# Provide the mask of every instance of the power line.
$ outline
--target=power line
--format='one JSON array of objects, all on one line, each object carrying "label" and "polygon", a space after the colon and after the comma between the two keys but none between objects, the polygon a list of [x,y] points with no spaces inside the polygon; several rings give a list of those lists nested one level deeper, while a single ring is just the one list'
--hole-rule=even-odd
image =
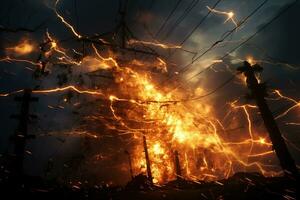
[{"label": "power line", "polygon": [[[202,24],[205,21],[212,11],[210,9],[208,12],[201,20],[190,32],[180,43],[179,45],[183,45],[191,36]],[[219,0],[212,6],[212,10],[213,9],[223,0]]]},{"label": "power line", "polygon": [[[187,71],[194,63],[194,62],[198,60],[213,49],[216,46],[220,43],[222,42],[231,35],[240,27],[245,23],[260,9],[270,0],[266,0],[262,3],[255,9],[245,18],[240,22],[239,23],[235,28],[230,31],[225,32],[224,36],[219,40],[218,40],[211,45],[208,49],[194,59],[189,63],[183,67],[183,68],[178,71],[183,73]],[[166,80],[162,81],[164,82],[171,79],[174,76],[170,76],[172,77],[168,77]],[[200,74],[207,70],[210,68],[205,68],[204,70],[200,72]]]},{"label": "power line", "polygon": [[167,17],[164,21],[162,25],[160,27],[158,31],[156,32],[155,37],[157,37],[164,28],[166,24],[175,12],[178,7],[182,1],[183,0],[177,0],[176,4],[175,5]]},{"label": "power line", "polygon": [[223,88],[227,85],[232,81],[233,81],[236,76],[237,75],[233,75],[225,81],[220,85],[213,90],[208,93],[207,94],[196,97],[189,100],[187,101],[193,101],[201,99],[209,96],[215,93],[219,90]]},{"label": "power line", "polygon": [[188,15],[196,6],[199,2],[199,0],[193,0],[188,6],[185,10],[181,16],[179,16],[175,22],[171,27],[167,33],[166,34],[165,33],[164,40],[172,34],[172,33],[178,26]]},{"label": "power line", "polygon": [[[220,60],[222,60],[238,49],[244,45],[252,39],[258,34],[262,31],[264,30],[280,17],[291,8],[299,1],[297,0],[295,0],[295,1],[287,6],[283,9],[268,22],[262,26],[253,34],[244,41],[220,58]],[[201,71],[186,80],[190,80],[201,74],[205,71],[211,68],[214,64],[211,64],[203,70]],[[222,88],[232,80],[228,79],[222,84],[210,93],[215,93],[218,89],[219,87]],[[177,88],[181,86],[182,85],[180,85],[170,90],[172,91]],[[208,96],[209,95],[204,95],[204,97]]]},{"label": "power line", "polygon": [[[204,22],[208,17],[211,14],[212,10],[209,10],[207,13],[200,21],[190,32],[179,44],[180,46],[184,44],[194,33]],[[218,0],[212,7],[212,9],[215,9],[217,6],[221,1],[222,0]],[[174,49],[174,51],[170,53],[169,58],[177,52],[177,49]]]}]

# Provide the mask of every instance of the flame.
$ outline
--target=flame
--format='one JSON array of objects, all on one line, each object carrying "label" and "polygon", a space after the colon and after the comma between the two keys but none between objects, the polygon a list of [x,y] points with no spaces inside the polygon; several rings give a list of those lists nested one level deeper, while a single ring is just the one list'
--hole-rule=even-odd
[{"label": "flame", "polygon": [[[257,107],[249,104],[243,105],[236,105],[237,101],[231,103],[232,110],[243,109],[248,123],[248,137],[240,142],[226,142],[221,133],[224,128],[222,124],[214,116],[213,109],[207,104],[194,103],[186,104],[179,102],[175,103],[167,103],[183,95],[179,91],[171,93],[167,93],[157,87],[153,82],[150,75],[146,73],[133,70],[130,65],[121,67],[113,57],[105,58],[93,47],[96,55],[96,59],[107,64],[113,71],[118,89],[118,95],[114,94],[105,94],[105,92],[97,90],[86,90],[78,88],[72,85],[58,88],[38,90],[32,90],[36,94],[45,94],[61,92],[71,90],[83,94],[100,96],[109,101],[109,106],[113,120],[121,126],[121,129],[114,125],[106,125],[112,129],[124,133],[129,133],[133,135],[132,140],[135,140],[137,144],[134,148],[133,153],[133,168],[136,173],[145,173],[145,162],[141,140],[141,135],[146,135],[147,139],[152,174],[154,183],[160,184],[176,178],[174,164],[173,153],[176,149],[179,153],[183,177],[192,180],[214,180],[226,178],[243,167],[251,169],[255,169],[266,175],[274,175],[273,171],[265,170],[264,164],[257,161],[249,161],[250,157],[252,159],[273,155],[269,153],[271,145],[266,138],[256,137],[252,125],[250,114],[247,108],[255,108]],[[259,152],[251,152],[255,149],[256,145],[266,150]],[[197,87],[195,93],[202,93],[204,89],[200,87]],[[140,124],[137,128],[134,124],[136,123]],[[120,104],[125,104],[128,106],[120,106]],[[3,94],[0,96],[6,96],[9,94]],[[117,80],[124,80],[119,82]]]},{"label": "flame", "polygon": [[[238,99],[230,103],[229,113],[242,111],[245,117],[243,120],[235,119],[235,122],[245,122],[248,128],[235,139],[229,138],[225,132],[224,126],[216,116],[210,102],[200,102],[174,101],[174,99],[186,99],[186,91],[177,90],[170,92],[164,87],[157,84],[148,69],[152,67],[158,69],[162,72],[167,72],[167,62],[158,57],[152,62],[135,59],[119,62],[118,56],[111,52],[101,52],[93,43],[90,47],[93,53],[84,57],[81,61],[75,61],[47,31],[45,41],[49,47],[44,51],[46,58],[55,57],[62,63],[66,63],[85,68],[89,71],[100,69],[110,70],[114,79],[111,88],[105,88],[97,90],[92,90],[78,87],[74,85],[46,89],[32,90],[33,94],[49,94],[63,92],[70,90],[82,94],[100,97],[107,103],[107,109],[110,113],[106,117],[110,119],[104,122],[108,130],[116,131],[120,135],[131,135],[130,139],[133,144],[132,155],[133,167],[136,174],[146,172],[146,164],[143,149],[142,136],[146,136],[149,153],[151,170],[154,183],[161,184],[176,178],[176,172],[174,164],[174,151],[178,151],[182,172],[182,177],[193,181],[206,180],[214,180],[226,178],[240,170],[259,171],[265,175],[275,175],[277,171],[271,171],[270,166],[263,163],[274,155],[271,142],[256,131],[252,120],[251,111],[257,107],[250,104],[237,105]],[[278,117],[286,115],[289,111],[300,105],[298,101],[283,95],[279,90],[275,90],[274,94],[293,103],[292,107]],[[26,60],[5,57],[0,61],[13,62],[24,62],[39,66],[42,64]],[[55,10],[57,15],[66,26],[79,38],[81,37],[69,23]],[[197,87],[191,94],[204,95],[205,88]],[[98,138],[97,134],[91,134],[86,130],[77,133],[77,135],[87,135],[93,138]],[[144,44],[158,46],[162,48],[173,48],[162,44],[153,44],[142,40]],[[13,92],[0,94],[1,98],[24,91],[19,90]],[[228,20],[234,21],[234,13],[226,13]],[[89,119],[95,121],[104,116],[91,115]],[[223,60],[213,60],[212,63],[221,63]],[[131,40],[132,44],[138,43]],[[254,62],[252,57],[250,63]],[[59,1],[57,0],[55,6]]]},{"label": "flame", "polygon": [[28,40],[26,39],[24,40],[19,44],[13,47],[7,47],[6,49],[7,51],[16,55],[26,55],[32,53],[34,51],[35,45]]},{"label": "flame", "polygon": [[249,56],[246,58],[246,60],[250,65],[254,65],[255,63],[255,61],[253,57]]}]

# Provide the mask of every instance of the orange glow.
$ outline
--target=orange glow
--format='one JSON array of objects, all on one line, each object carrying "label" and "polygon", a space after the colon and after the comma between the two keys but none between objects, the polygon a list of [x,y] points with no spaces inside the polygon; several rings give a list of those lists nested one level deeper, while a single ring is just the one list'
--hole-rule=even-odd
[{"label": "orange glow", "polygon": [[255,63],[254,59],[252,58],[254,57],[248,56],[246,59],[248,63],[251,63],[249,64],[254,65]]},{"label": "orange glow", "polygon": [[104,57],[100,55],[99,51],[97,49],[93,43],[92,45],[93,49],[98,58],[102,61],[102,63],[105,67],[106,68],[111,68],[111,65],[109,64],[113,64],[113,67],[117,68],[118,70],[119,66],[116,60],[112,57],[104,58]]},{"label": "orange glow", "polygon": [[218,10],[210,8],[211,7],[207,6],[207,9],[214,13],[215,13],[227,16],[227,19],[223,22],[225,23],[229,21],[230,20],[236,27],[238,26],[236,20],[234,18],[235,15],[232,11],[228,12]]},{"label": "orange glow", "polygon": [[[71,85],[46,89],[32,90],[33,94],[45,95],[69,91],[92,96],[101,97],[101,106],[106,109],[106,116],[91,115],[86,118],[96,124],[100,120],[109,118],[103,122],[108,131],[128,136],[132,146],[130,150],[132,158],[132,165],[135,175],[146,172],[146,166],[142,136],[146,136],[147,140],[151,170],[154,183],[161,184],[176,178],[176,172],[174,164],[174,152],[177,151],[183,178],[194,181],[204,180],[208,181],[226,178],[241,170],[258,171],[265,175],[273,175],[278,173],[274,170],[270,170],[270,166],[265,163],[273,157],[272,145],[268,138],[261,133],[256,131],[252,119],[252,111],[257,107],[249,104],[238,105],[238,100],[230,103],[229,113],[241,112],[245,117],[233,120],[235,124],[246,123],[246,129],[241,131],[234,139],[229,137],[225,131],[227,127],[223,125],[223,121],[217,118],[213,104],[209,101],[184,101],[189,94],[183,90],[168,92],[168,88],[156,84],[153,69],[155,69],[156,74],[163,75],[167,70],[168,65],[166,61],[159,57],[147,61],[137,58],[126,61],[110,50],[97,48],[94,44],[85,48],[90,48],[87,54],[78,61],[73,59],[70,53],[64,49],[54,37],[47,32],[45,40],[46,46],[44,53],[48,60],[57,60],[61,63],[69,64],[82,68],[88,72],[103,69],[112,76],[109,89],[100,84],[93,88],[102,88],[95,90]],[[39,66],[42,64],[26,60],[20,60],[7,57],[0,61],[13,62],[24,62]],[[200,96],[206,93],[206,89],[199,84],[190,94]],[[82,130],[71,134],[87,136],[97,139],[102,136]],[[61,20],[77,37],[81,37],[70,24],[69,24],[57,13]],[[274,91],[277,95],[298,105],[296,100],[284,96],[278,91]],[[19,90],[14,92],[0,94],[1,98],[24,91]],[[234,14],[227,13],[229,20],[233,20]],[[146,44],[150,45],[157,45],[163,48],[168,48],[162,44]],[[212,60],[213,63],[221,63],[223,60]],[[100,108],[94,110],[99,113]],[[48,108],[55,109],[54,105]],[[80,102],[72,105],[80,105]],[[62,101],[68,102],[67,98]],[[63,109],[64,107],[56,106]]]},{"label": "orange glow", "polygon": [[2,58],[1,57],[0,62],[18,62],[25,63],[40,67],[42,66],[41,63],[37,62],[34,62],[30,60],[22,59],[12,58],[8,56],[4,58]]},{"label": "orange glow", "polygon": [[76,92],[81,94],[85,94],[94,95],[103,96],[103,93],[98,91],[86,90],[82,90],[77,88],[77,87],[70,85],[72,86],[68,86],[59,88],[50,89],[40,90],[33,90],[32,93],[38,93],[36,94],[43,93],[53,93],[65,91],[70,90],[72,90]]},{"label": "orange glow", "polygon": [[7,51],[12,53],[16,55],[25,55],[29,54],[33,52],[35,47],[34,44],[33,44],[27,40],[22,41],[20,44],[19,44],[13,47],[10,47],[6,48]]},{"label": "orange glow", "polygon": [[[154,84],[149,74],[133,70],[129,65],[123,64],[121,67],[114,57],[104,58],[94,46],[93,47],[97,59],[100,63],[104,62],[107,66],[108,71],[112,69],[119,93],[115,94],[106,94],[105,91],[81,89],[71,85],[65,87],[40,90],[34,90],[33,93],[38,94],[47,94],[67,91],[71,90],[81,94],[100,96],[108,100],[112,118],[120,127],[112,124],[107,124],[108,129],[118,131],[124,134],[132,133],[132,140],[137,142],[132,151],[133,169],[136,174],[141,173],[145,173],[145,162],[143,148],[141,140],[143,133],[147,138],[148,147],[152,174],[154,178],[154,183],[161,184],[176,178],[174,164],[174,150],[178,150],[182,171],[182,176],[187,179],[196,181],[199,180],[214,180],[226,178],[243,167],[250,170],[257,170],[266,175],[274,175],[275,171],[265,170],[264,164],[257,161],[249,161],[248,159],[260,158],[273,155],[269,153],[271,145],[266,138],[258,137],[253,128],[250,113],[247,108],[255,108],[257,107],[249,104],[238,106],[236,101],[230,104],[233,110],[242,109],[245,114],[248,126],[248,133],[241,137],[240,142],[236,142],[226,141],[226,139],[222,134],[223,126],[219,120],[214,117],[213,110],[208,103],[191,102],[187,104],[179,102],[175,103],[166,103],[184,95],[179,91],[171,93],[166,93]],[[204,89],[197,86],[195,93],[199,94],[203,93]],[[260,147],[261,151],[252,153],[254,147]],[[137,128],[134,124],[136,123],[140,124]],[[144,63],[140,60],[140,64]]]}]

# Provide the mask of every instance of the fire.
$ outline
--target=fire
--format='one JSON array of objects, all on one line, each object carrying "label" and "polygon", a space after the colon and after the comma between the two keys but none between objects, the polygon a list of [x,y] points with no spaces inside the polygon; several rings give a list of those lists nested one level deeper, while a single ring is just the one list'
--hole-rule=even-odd
[{"label": "fire", "polygon": [[[45,89],[35,89],[31,92],[35,95],[45,95],[70,91],[95,97],[101,97],[101,109],[94,109],[92,114],[87,117],[94,123],[102,122],[108,133],[116,133],[128,136],[131,146],[130,153],[134,175],[147,172],[147,163],[145,159],[144,137],[147,141],[147,150],[154,184],[162,184],[176,178],[178,168],[174,161],[175,154],[179,160],[181,172],[181,177],[198,182],[202,180],[215,180],[227,178],[238,171],[258,171],[265,175],[273,176],[279,173],[275,171],[276,167],[272,166],[267,162],[274,156],[272,144],[263,132],[255,130],[252,113],[257,113],[256,106],[249,104],[238,105],[238,99],[228,104],[228,114],[240,114],[240,118],[233,118],[231,122],[235,124],[244,123],[246,127],[236,135],[228,134],[223,121],[219,119],[216,110],[210,101],[184,101],[190,94],[180,89],[169,91],[167,86],[157,84],[157,80],[168,71],[168,62],[162,57],[152,57],[152,60],[138,59],[136,55],[131,57],[123,54],[122,59],[116,53],[116,48],[104,39],[89,40],[94,37],[82,36],[76,28],[71,24],[59,13],[57,7],[61,0],[56,0],[53,9],[56,16],[61,22],[73,35],[76,41],[84,42],[82,53],[73,49],[73,55],[67,48],[63,48],[60,42],[47,31],[43,42],[40,46],[40,59],[36,61],[16,57],[27,55],[35,51],[36,44],[28,40],[24,40],[16,46],[6,48],[7,52],[15,54],[15,59],[10,55],[0,59],[0,62],[21,62],[39,67],[45,67],[44,63],[50,63],[54,65],[65,64],[69,66],[80,67],[84,71],[96,71],[100,69],[110,72],[109,87],[98,85],[93,89],[89,89],[85,86],[77,86],[71,83],[63,86]],[[181,49],[182,46],[132,39],[127,42],[131,45],[144,45],[166,49]],[[285,116],[291,111],[300,107],[300,101],[283,95],[280,90],[274,90],[273,94],[294,104],[275,118],[278,119]],[[226,16],[224,23],[231,22],[238,27],[235,13],[231,11],[227,12],[207,7],[210,12]],[[85,136],[96,139],[101,138],[101,133],[89,132],[86,125],[83,130],[72,131],[71,135]],[[190,93],[197,96],[206,95],[205,88],[198,86]],[[250,56],[245,59],[252,65],[261,62],[277,64],[269,61],[257,60]],[[19,90],[0,94],[0,97],[5,97],[23,92],[25,90]],[[224,63],[225,61],[220,59],[208,61],[212,64]],[[94,43],[106,44],[101,50],[96,47]],[[299,126],[299,122],[286,122],[287,125]],[[99,153],[96,159],[102,159],[102,154]],[[64,98],[62,102],[68,102],[69,98]],[[74,106],[80,105],[82,102],[75,102]],[[53,110],[56,107],[48,105]],[[245,76],[242,81],[246,84]],[[152,74],[153,71],[161,73]],[[103,112],[99,116],[97,112]]]},{"label": "fire", "polygon": [[254,59],[252,58],[254,57],[248,56],[246,59],[248,63],[251,63],[249,64],[254,65],[255,63]]},{"label": "fire", "polygon": [[[265,140],[259,139],[255,140],[253,131],[251,126],[252,124],[249,112],[245,111],[248,120],[250,136],[249,142],[240,144],[245,146],[250,144],[250,149],[243,149],[243,152],[236,151],[232,145],[226,144],[219,132],[221,126],[213,116],[212,110],[208,105],[196,106],[193,107],[194,111],[187,111],[187,107],[181,103],[175,105],[171,104],[165,105],[161,102],[167,102],[175,98],[178,94],[165,93],[159,89],[151,82],[151,78],[147,75],[128,70],[122,68],[121,76],[128,81],[122,83],[122,95],[129,97],[126,99],[137,99],[141,102],[149,102],[145,104],[140,104],[135,100],[126,102],[134,104],[135,109],[125,110],[125,116],[118,115],[117,119],[122,121],[124,127],[133,130],[137,130],[134,134],[136,140],[141,140],[141,136],[144,131],[147,138],[152,173],[155,183],[163,183],[175,178],[174,160],[173,155],[174,150],[179,150],[182,167],[183,177],[193,180],[197,179],[214,180],[227,177],[234,172],[234,168],[238,166],[242,166],[251,168],[255,167],[263,173],[267,173],[259,162],[247,162],[247,156],[243,159],[243,155],[251,156],[252,148],[258,144],[264,146],[269,147],[269,143]],[[141,143],[133,153],[136,162],[134,163],[135,171],[140,171],[142,161],[144,157]],[[142,123],[145,121],[154,120],[153,124],[150,129],[146,124],[143,128],[135,129],[127,119],[135,120]],[[114,105],[112,109],[113,115],[116,115],[117,110],[117,105]],[[110,97],[111,100],[117,100],[117,97]],[[262,152],[261,154],[269,155],[268,153]],[[193,113],[197,113],[198,118]],[[141,109],[143,114],[140,113]]]},{"label": "fire", "polygon": [[[229,104],[229,113],[242,111],[246,128],[234,140],[228,136],[223,125],[216,115],[210,102],[182,101],[175,99],[185,99],[187,91],[179,90],[166,92],[168,88],[158,85],[150,72],[149,68],[154,68],[163,73],[167,71],[168,63],[160,57],[156,57],[151,61],[146,61],[142,59],[132,59],[128,61],[123,61],[113,52],[99,49],[93,44],[89,47],[92,53],[84,56],[78,61],[73,59],[65,49],[61,47],[58,41],[47,32],[44,41],[47,47],[41,49],[48,60],[55,59],[62,63],[79,66],[88,71],[103,69],[111,72],[113,79],[110,88],[104,88],[92,90],[72,85],[54,88],[33,90],[33,94],[48,94],[69,91],[69,90],[82,94],[100,97],[107,103],[108,116],[109,120],[104,123],[108,130],[119,132],[131,136],[130,141],[133,145],[131,151],[133,172],[137,174],[146,172],[146,164],[142,137],[146,137],[152,175],[154,183],[161,184],[176,178],[176,169],[174,161],[174,151],[178,156],[182,177],[193,181],[206,180],[214,180],[226,178],[240,170],[259,171],[265,175],[273,175],[277,173],[270,170],[264,163],[264,158],[270,158],[273,154],[272,145],[267,137],[262,137],[255,129],[250,111],[257,107],[249,104],[237,105],[238,100]],[[130,44],[142,44],[156,46],[163,48],[180,48],[182,47],[150,42],[130,40]],[[57,16],[73,33],[78,38],[82,37],[55,9],[60,0],[57,0],[54,9]],[[278,91],[274,91],[278,96],[294,103],[292,107],[279,117],[283,116],[300,104],[299,102],[283,95]],[[213,12],[226,15],[226,22],[230,20],[236,25],[233,12],[224,12],[208,8]],[[35,63],[29,60],[22,60],[6,57],[0,61],[13,62],[24,62],[40,66],[39,62]],[[205,94],[205,88],[199,86],[192,93],[198,95]],[[34,50],[25,45],[17,47],[28,53]],[[0,94],[3,97],[22,92],[23,90]],[[223,60],[213,60],[212,63],[221,63]],[[79,134],[88,135],[88,131],[84,130]],[[249,57],[248,61],[252,64],[255,60]],[[92,138],[99,138],[96,134],[91,134]],[[90,116],[94,121],[98,116]]]},{"label": "fire", "polygon": [[[94,46],[92,46],[94,50],[97,62],[107,65],[107,69],[112,71],[115,78],[115,82],[118,92],[115,94],[108,94],[105,90],[87,90],[76,87],[72,85],[59,88],[36,90],[32,92],[36,94],[46,94],[66,91],[71,90],[83,94],[100,96],[110,102],[109,107],[113,119],[120,127],[107,123],[107,127],[117,131],[130,133],[135,144],[132,153],[134,174],[145,173],[145,156],[143,151],[142,136],[146,135],[149,152],[150,165],[154,183],[161,184],[176,178],[174,163],[174,151],[179,151],[179,159],[181,164],[182,176],[187,179],[194,180],[214,180],[226,178],[241,169],[257,170],[266,175],[273,175],[273,171],[265,170],[263,163],[251,160],[273,155],[270,151],[271,145],[266,138],[259,137],[253,128],[252,120],[248,108],[255,108],[257,107],[249,104],[243,105],[237,105],[237,100],[230,104],[233,112],[240,109],[244,112],[248,126],[248,133],[237,142],[226,141],[226,137],[222,133],[224,128],[220,121],[214,116],[213,110],[208,103],[192,102],[186,103],[178,101],[174,104],[174,99],[183,98],[184,92],[177,91],[171,92],[166,92],[155,84],[150,75],[142,70],[133,70],[130,62],[121,66],[113,56],[104,58]],[[194,92],[201,93],[205,90],[198,86]],[[256,151],[254,147],[259,147],[263,151]],[[4,94],[0,96],[5,96],[9,94]]]},{"label": "fire", "polygon": [[159,143],[155,143],[153,146],[153,150],[154,154],[158,155],[163,154],[164,154],[164,151],[161,147]]},{"label": "fire", "polygon": [[27,39],[23,41],[19,44],[13,47],[9,47],[5,49],[10,53],[12,53],[16,55],[26,55],[32,53],[34,51],[35,45],[28,40]]}]

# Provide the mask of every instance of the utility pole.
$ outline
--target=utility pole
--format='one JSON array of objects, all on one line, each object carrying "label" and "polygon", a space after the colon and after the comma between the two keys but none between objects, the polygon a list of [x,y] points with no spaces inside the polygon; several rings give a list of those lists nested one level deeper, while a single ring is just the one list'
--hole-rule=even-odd
[{"label": "utility pole", "polygon": [[30,102],[34,102],[38,101],[38,97],[33,97],[31,96],[32,92],[31,89],[25,89],[22,97],[15,97],[15,101],[17,101],[21,102],[21,111],[19,115],[12,115],[12,118],[15,118],[19,120],[19,123],[16,131],[12,139],[15,142],[14,151],[15,156],[13,166],[14,173],[13,174],[16,178],[20,178],[23,177],[23,164],[25,152],[26,142],[27,139],[33,139],[35,135],[29,135],[28,132],[28,123],[31,117],[32,118],[36,118],[36,116],[34,115],[30,115],[29,112]]},{"label": "utility pole", "polygon": [[130,172],[131,178],[133,181],[134,175],[133,174],[132,163],[130,154],[127,150],[123,151],[125,152],[125,155],[126,153],[128,157],[128,161]]},{"label": "utility pole", "polygon": [[127,10],[128,0],[123,0],[123,6],[122,4],[122,0],[119,0],[119,13],[121,17],[121,18],[120,22],[119,27],[121,30],[121,46],[122,48],[126,48],[126,44],[127,36],[126,30],[128,29],[126,24],[126,20]]},{"label": "utility pole", "polygon": [[179,158],[179,154],[177,150],[175,150],[174,155],[175,159],[174,157],[175,163],[176,177],[177,180],[180,180],[182,176],[181,171],[180,163]]},{"label": "utility pole", "polygon": [[145,135],[143,135],[143,143],[145,155],[146,163],[147,172],[147,176],[150,182],[153,183],[153,179],[151,169],[149,157],[147,143]]},{"label": "utility pole", "polygon": [[264,83],[259,83],[254,73],[260,72],[264,69],[258,65],[252,65],[245,60],[244,66],[238,68],[237,70],[242,73],[246,76],[246,80],[247,86],[251,91],[250,98],[255,99],[257,105],[260,111],[261,116],[264,122],[266,128],[269,134],[269,136],[272,142],[273,146],[282,168],[286,176],[295,180],[298,180],[298,170],[292,157],[288,150],[283,138],[277,125],[272,113],[269,108],[266,102],[265,97],[267,95],[266,88]]}]

